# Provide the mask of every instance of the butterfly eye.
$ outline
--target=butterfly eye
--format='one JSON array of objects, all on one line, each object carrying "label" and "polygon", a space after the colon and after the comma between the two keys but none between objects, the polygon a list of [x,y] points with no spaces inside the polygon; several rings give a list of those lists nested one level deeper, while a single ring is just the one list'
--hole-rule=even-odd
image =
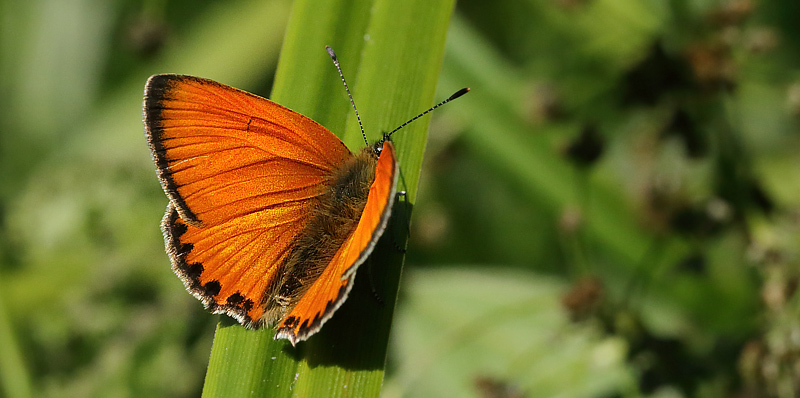
[{"label": "butterfly eye", "polygon": [[374,154],[379,157],[381,154],[382,153],[384,140],[379,140],[381,141],[376,142],[372,149]]}]

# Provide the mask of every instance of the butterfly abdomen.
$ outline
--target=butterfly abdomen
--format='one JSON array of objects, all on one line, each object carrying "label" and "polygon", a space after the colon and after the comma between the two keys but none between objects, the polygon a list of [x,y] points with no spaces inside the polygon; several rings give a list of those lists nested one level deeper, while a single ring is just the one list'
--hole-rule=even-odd
[{"label": "butterfly abdomen", "polygon": [[268,301],[263,303],[265,311],[263,319],[265,324],[271,324],[280,319],[289,312],[321,274],[350,235],[356,228],[367,201],[370,187],[375,179],[375,170],[378,158],[371,148],[367,148],[351,158],[329,176],[329,183],[324,185],[324,191],[315,202],[311,209],[313,215],[303,230],[297,235],[294,246],[278,271],[264,296]]}]

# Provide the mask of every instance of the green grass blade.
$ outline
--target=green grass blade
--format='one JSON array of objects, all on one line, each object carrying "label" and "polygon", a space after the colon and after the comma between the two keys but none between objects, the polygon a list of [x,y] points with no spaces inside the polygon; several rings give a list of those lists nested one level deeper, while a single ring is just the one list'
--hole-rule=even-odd
[{"label": "green grass blade", "polygon": [[[482,41],[463,19],[454,18],[448,48],[448,54],[442,86],[453,90],[460,80],[469,81],[472,86],[490,99],[473,97],[464,100],[462,106],[447,109],[463,119],[463,123],[471,128],[464,130],[464,139],[491,167],[510,181],[515,181],[519,189],[532,199],[541,201],[556,212],[561,205],[581,203],[581,192],[576,187],[574,178],[554,178],[554,176],[577,176],[573,166],[556,148],[558,138],[569,134],[576,126],[564,124],[537,127],[536,134],[523,116],[524,90],[528,85],[514,68],[502,63],[486,42]],[[639,229],[636,218],[614,186],[604,181],[590,180],[593,198],[586,211],[591,215],[585,218],[588,233],[613,255],[618,261],[632,267],[650,250],[655,237]]]},{"label": "green grass blade", "polygon": [[[320,3],[311,1],[299,1],[295,3],[276,75],[272,99],[313,118],[341,137],[352,150],[362,147],[364,143],[337,73],[323,47],[330,44],[337,52],[345,75],[348,79],[370,140],[377,140],[384,131],[389,131],[432,105],[442,61],[447,27],[453,7],[452,0],[433,4],[419,0],[405,2],[356,0]],[[294,348],[284,340],[274,341],[272,330],[250,331],[226,321],[218,327],[205,384],[204,396],[377,396],[381,389],[389,333],[403,257],[396,250],[393,243],[404,245],[406,237],[394,231],[379,243],[372,258],[361,269],[350,297],[318,334]],[[428,119],[424,118],[404,129],[394,137],[404,179],[399,189],[409,191],[408,199],[413,203],[425,144]],[[374,299],[375,291],[383,301]]]},{"label": "green grass blade", "polygon": [[32,396],[30,376],[27,371],[27,367],[16,338],[5,308],[5,302],[0,295],[0,395],[11,398],[24,398]]}]

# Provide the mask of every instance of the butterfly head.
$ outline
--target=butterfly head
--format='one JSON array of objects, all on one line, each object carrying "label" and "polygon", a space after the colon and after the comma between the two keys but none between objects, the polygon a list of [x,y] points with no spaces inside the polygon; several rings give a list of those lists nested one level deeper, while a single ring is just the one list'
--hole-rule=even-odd
[{"label": "butterfly head", "polygon": [[372,150],[374,154],[378,157],[380,157],[381,153],[382,153],[384,144],[387,140],[391,142],[390,134],[386,133],[383,133],[383,137],[372,145]]}]

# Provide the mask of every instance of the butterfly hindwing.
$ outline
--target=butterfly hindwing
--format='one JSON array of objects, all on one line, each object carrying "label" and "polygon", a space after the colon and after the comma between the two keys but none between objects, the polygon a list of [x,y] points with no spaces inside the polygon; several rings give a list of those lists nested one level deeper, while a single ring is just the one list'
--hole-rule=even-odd
[{"label": "butterfly hindwing", "polygon": [[349,234],[316,280],[279,324],[276,337],[289,339],[292,344],[305,339],[320,329],[322,325],[345,300],[353,284],[355,271],[368,257],[388,223],[395,196],[398,173],[398,165],[393,145],[388,140],[382,143],[381,154],[375,167],[375,176],[356,228]]}]

